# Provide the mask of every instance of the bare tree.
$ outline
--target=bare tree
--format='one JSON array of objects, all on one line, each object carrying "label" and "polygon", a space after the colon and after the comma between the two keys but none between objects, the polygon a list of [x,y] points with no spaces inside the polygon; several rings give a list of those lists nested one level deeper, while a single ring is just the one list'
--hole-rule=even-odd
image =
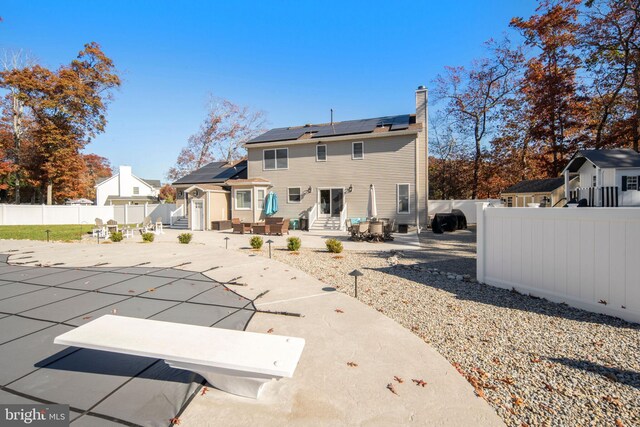
[{"label": "bare tree", "polygon": [[187,146],[182,149],[174,166],[168,171],[167,178],[173,181],[213,161],[231,161],[241,158],[245,153],[242,145],[247,141],[263,132],[265,125],[265,114],[261,111],[253,112],[247,106],[241,107],[228,100],[211,97],[207,107],[207,115],[198,132],[189,137]]},{"label": "bare tree", "polygon": [[462,67],[446,67],[446,74],[437,76],[435,80],[436,86],[434,93],[436,101],[446,101],[445,111],[461,130],[472,133],[474,144],[474,159],[472,191],[472,198],[476,198],[478,193],[478,182],[482,159],[482,147],[483,139],[489,130],[491,116],[499,109],[503,102],[515,89],[518,83],[517,74],[523,58],[519,49],[511,50],[508,38],[499,43],[490,40],[487,44],[491,56],[474,61],[470,69]]}]

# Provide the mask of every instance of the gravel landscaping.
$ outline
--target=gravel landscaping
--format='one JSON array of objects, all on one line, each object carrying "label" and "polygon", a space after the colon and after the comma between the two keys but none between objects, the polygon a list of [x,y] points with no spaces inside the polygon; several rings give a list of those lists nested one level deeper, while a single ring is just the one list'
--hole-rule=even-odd
[{"label": "gravel landscaping", "polygon": [[[607,316],[594,314],[509,291],[475,283],[475,233],[458,232],[439,236],[429,233],[420,237],[424,250],[396,252],[384,251],[384,243],[377,252],[345,252],[338,254],[304,247],[295,255],[282,248],[273,251],[273,257],[310,274],[342,292],[353,295],[353,278],[346,274],[357,268],[365,274],[359,281],[359,299],[403,325],[437,349],[474,386],[477,395],[490,403],[509,426],[640,426],[640,326]],[[269,256],[264,248],[261,254]]]}]

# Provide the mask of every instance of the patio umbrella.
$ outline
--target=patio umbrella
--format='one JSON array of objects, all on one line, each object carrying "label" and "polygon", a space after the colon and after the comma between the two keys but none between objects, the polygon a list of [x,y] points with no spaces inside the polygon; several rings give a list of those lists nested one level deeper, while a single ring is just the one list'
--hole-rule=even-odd
[{"label": "patio umbrella", "polygon": [[277,212],[278,211],[277,196],[275,193],[271,192],[267,195],[267,197],[265,201],[265,206],[264,211],[267,216],[271,216]]},{"label": "patio umbrella", "polygon": [[371,183],[370,188],[369,209],[370,217],[375,218],[377,218],[377,210],[376,199],[375,188],[373,184],[372,185]]},{"label": "patio umbrella", "polygon": [[270,215],[271,205],[271,193],[268,193],[265,199],[264,204],[263,210],[265,214],[266,215]]}]

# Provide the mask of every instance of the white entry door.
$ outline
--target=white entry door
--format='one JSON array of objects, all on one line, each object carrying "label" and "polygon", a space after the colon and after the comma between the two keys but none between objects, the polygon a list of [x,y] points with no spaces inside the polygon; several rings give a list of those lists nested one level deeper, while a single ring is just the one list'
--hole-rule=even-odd
[{"label": "white entry door", "polygon": [[193,205],[192,230],[203,230],[204,220],[204,215],[203,200],[197,200],[193,202]]}]

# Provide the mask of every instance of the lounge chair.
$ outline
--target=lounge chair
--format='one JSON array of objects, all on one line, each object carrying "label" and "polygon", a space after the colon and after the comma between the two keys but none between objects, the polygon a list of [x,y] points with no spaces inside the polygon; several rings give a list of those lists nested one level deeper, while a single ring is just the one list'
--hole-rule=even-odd
[{"label": "lounge chair", "polygon": [[282,222],[275,223],[273,224],[269,224],[270,232],[272,234],[277,234],[282,235],[286,232],[288,235],[289,233],[289,219],[283,219]]}]

